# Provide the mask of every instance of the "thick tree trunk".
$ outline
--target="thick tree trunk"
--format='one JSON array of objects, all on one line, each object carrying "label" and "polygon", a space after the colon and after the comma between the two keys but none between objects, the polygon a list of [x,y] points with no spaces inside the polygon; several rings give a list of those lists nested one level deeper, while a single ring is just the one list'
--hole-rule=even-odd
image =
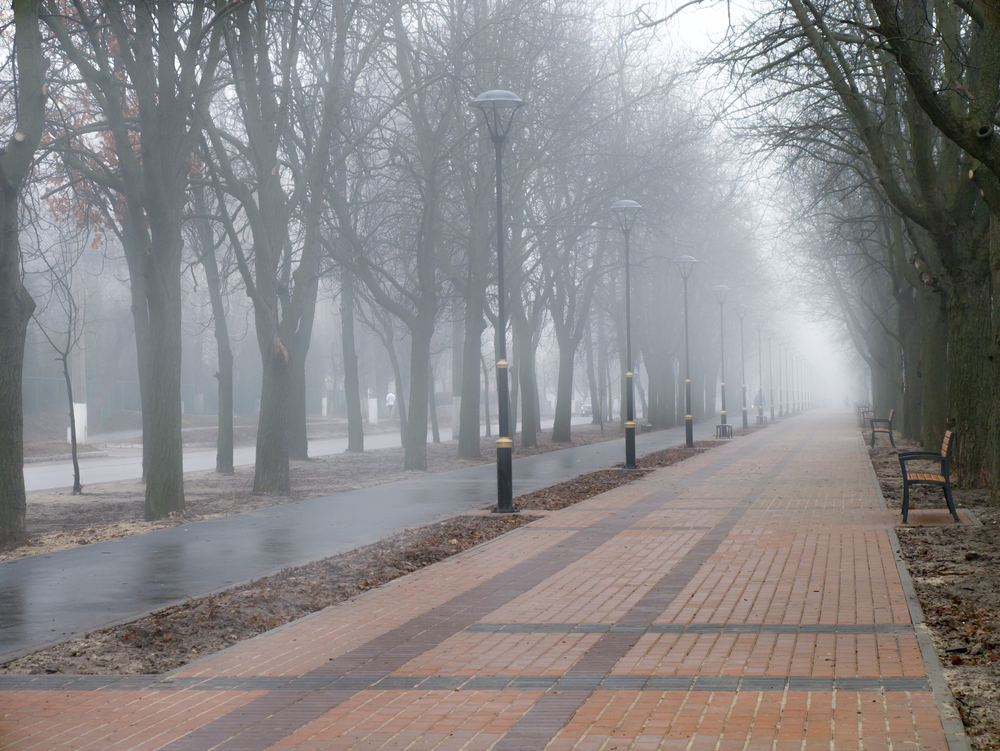
[{"label": "thick tree trunk", "polygon": [[308,459],[308,451],[306,391],[306,359],[311,342],[311,336],[315,315],[315,309],[318,290],[318,278],[314,278],[308,286],[302,313],[291,350],[291,363],[289,405],[288,450],[290,459],[303,460]]},{"label": "thick tree trunk", "polygon": [[[149,314],[149,374],[150,396],[148,400],[149,434],[142,438],[149,449],[145,501],[145,519],[149,521],[184,511],[181,395],[182,312],[183,303],[180,270],[182,243],[180,232],[180,211],[150,211],[154,249],[146,258],[146,289]],[[161,238],[162,246],[157,249],[157,237]]]},{"label": "thick tree trunk", "polygon": [[480,363],[482,357],[482,334],[485,329],[482,298],[465,299],[465,314],[461,372],[462,374],[458,444],[458,454],[460,458],[476,459],[481,458],[480,439]]},{"label": "thick tree trunk", "polygon": [[341,297],[341,326],[344,369],[344,383],[348,422],[348,452],[364,452],[364,435],[360,396],[358,361],[355,343],[354,320],[354,303],[353,276],[345,267],[343,274]]},{"label": "thick tree trunk", "polygon": [[560,342],[556,403],[552,435],[553,442],[571,442],[571,425],[573,384],[575,357],[575,350],[569,342],[564,345]]},{"label": "thick tree trunk", "polygon": [[984,332],[992,331],[990,290],[986,285],[974,287],[970,285],[952,287],[949,302],[948,383],[948,404],[949,420],[953,420],[956,437],[952,466],[958,485],[962,487],[982,487],[989,484],[988,470],[990,463],[987,450],[990,440],[988,435],[995,407],[991,400],[998,395],[996,366],[988,367],[991,342]]},{"label": "thick tree trunk", "polygon": [[922,391],[921,404],[921,435],[923,448],[928,451],[937,450],[941,445],[947,421],[948,409],[948,318],[946,298],[943,294],[925,288],[920,290],[920,354],[919,367]]},{"label": "thick tree trunk", "polygon": [[271,352],[265,354],[263,365],[262,384],[256,448],[256,467],[253,492],[257,494],[275,493],[286,494],[290,492],[290,474],[288,458],[288,407],[291,373],[289,352],[277,335],[273,335]]},{"label": "thick tree trunk", "polygon": [[22,375],[27,327],[36,304],[21,282],[18,216],[18,197],[16,191],[3,190],[0,194],[0,414],[4,415],[0,423],[0,544],[22,538],[25,532],[26,503],[23,470],[23,416]]}]

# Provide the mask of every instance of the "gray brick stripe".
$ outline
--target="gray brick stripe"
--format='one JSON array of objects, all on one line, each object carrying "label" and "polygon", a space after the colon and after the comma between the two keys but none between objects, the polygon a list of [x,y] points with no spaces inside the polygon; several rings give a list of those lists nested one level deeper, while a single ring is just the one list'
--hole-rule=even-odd
[{"label": "gray brick stripe", "polygon": [[125,678],[114,676],[94,676],[82,681],[79,676],[0,676],[0,690],[62,691],[127,690],[171,691],[270,691],[268,702],[273,712],[284,709],[314,693],[322,693],[324,705],[332,699],[340,702],[361,691],[484,691],[515,691],[534,690],[573,691],[620,690],[635,691],[791,691],[910,692],[930,690],[927,677],[850,677],[830,678],[803,676],[659,676],[638,675],[618,676],[587,675],[561,676],[494,676],[490,675],[460,676],[390,676],[358,675],[331,677],[302,676],[293,678],[268,676],[250,677],[177,678],[164,680],[156,676]]}]

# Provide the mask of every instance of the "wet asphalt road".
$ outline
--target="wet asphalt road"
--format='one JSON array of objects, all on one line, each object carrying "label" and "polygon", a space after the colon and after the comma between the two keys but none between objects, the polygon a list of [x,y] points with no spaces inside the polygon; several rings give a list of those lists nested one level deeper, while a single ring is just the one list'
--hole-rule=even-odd
[{"label": "wet asphalt road", "polygon": [[[0,563],[0,662],[87,631],[134,619],[171,604],[365,545],[397,532],[496,504],[496,468],[488,464],[166,529],[140,535]],[[621,439],[514,460],[514,494],[528,492],[623,461],[625,442]],[[637,455],[684,443],[683,427],[637,436]],[[695,424],[695,439],[712,436],[712,423]]]}]

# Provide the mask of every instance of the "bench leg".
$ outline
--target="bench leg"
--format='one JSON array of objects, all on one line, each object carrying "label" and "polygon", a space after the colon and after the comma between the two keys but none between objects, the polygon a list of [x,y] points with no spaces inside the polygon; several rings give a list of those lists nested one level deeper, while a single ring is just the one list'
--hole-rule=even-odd
[{"label": "bench leg", "polygon": [[873,450],[875,446],[875,430],[873,427],[872,431],[871,440],[871,446]]},{"label": "bench leg", "polygon": [[892,430],[890,425],[889,435],[891,444],[893,448],[897,448],[895,446],[893,434]]},{"label": "bench leg", "polygon": [[907,523],[909,504],[909,497],[908,484],[904,478],[903,489],[902,518],[904,524]]},{"label": "bench leg", "polygon": [[950,483],[943,486],[945,496],[949,510],[956,522],[960,522],[956,509],[954,505],[950,487]]}]

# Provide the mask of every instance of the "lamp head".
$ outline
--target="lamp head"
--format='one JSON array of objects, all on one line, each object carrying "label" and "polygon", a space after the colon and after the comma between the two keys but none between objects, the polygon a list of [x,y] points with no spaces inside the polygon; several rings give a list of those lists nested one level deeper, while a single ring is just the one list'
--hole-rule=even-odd
[{"label": "lamp head", "polygon": [[758,320],[754,322],[754,324],[758,331],[758,334],[762,332],[767,322],[763,320]]},{"label": "lamp head", "polygon": [[688,279],[693,267],[698,261],[690,255],[683,255],[674,259],[675,264],[677,265],[682,277],[685,281]]},{"label": "lamp head", "polygon": [[516,111],[525,104],[519,97],[511,92],[503,90],[492,90],[482,93],[473,100],[469,105],[482,111],[492,139],[501,143],[509,133]]},{"label": "lamp head", "polygon": [[614,203],[611,207],[619,226],[623,233],[630,232],[635,222],[638,213],[642,207],[637,202],[630,200],[621,200]]},{"label": "lamp head", "polygon": [[720,304],[720,305],[724,303],[730,289],[724,285],[717,285],[712,290],[715,294]]},{"label": "lamp head", "polygon": [[768,329],[764,332],[766,337],[770,340],[774,335],[774,334],[773,330],[769,329]]},{"label": "lamp head", "polygon": [[745,316],[749,309],[747,305],[740,303],[736,308],[736,312],[738,317],[741,322],[744,320]]}]

